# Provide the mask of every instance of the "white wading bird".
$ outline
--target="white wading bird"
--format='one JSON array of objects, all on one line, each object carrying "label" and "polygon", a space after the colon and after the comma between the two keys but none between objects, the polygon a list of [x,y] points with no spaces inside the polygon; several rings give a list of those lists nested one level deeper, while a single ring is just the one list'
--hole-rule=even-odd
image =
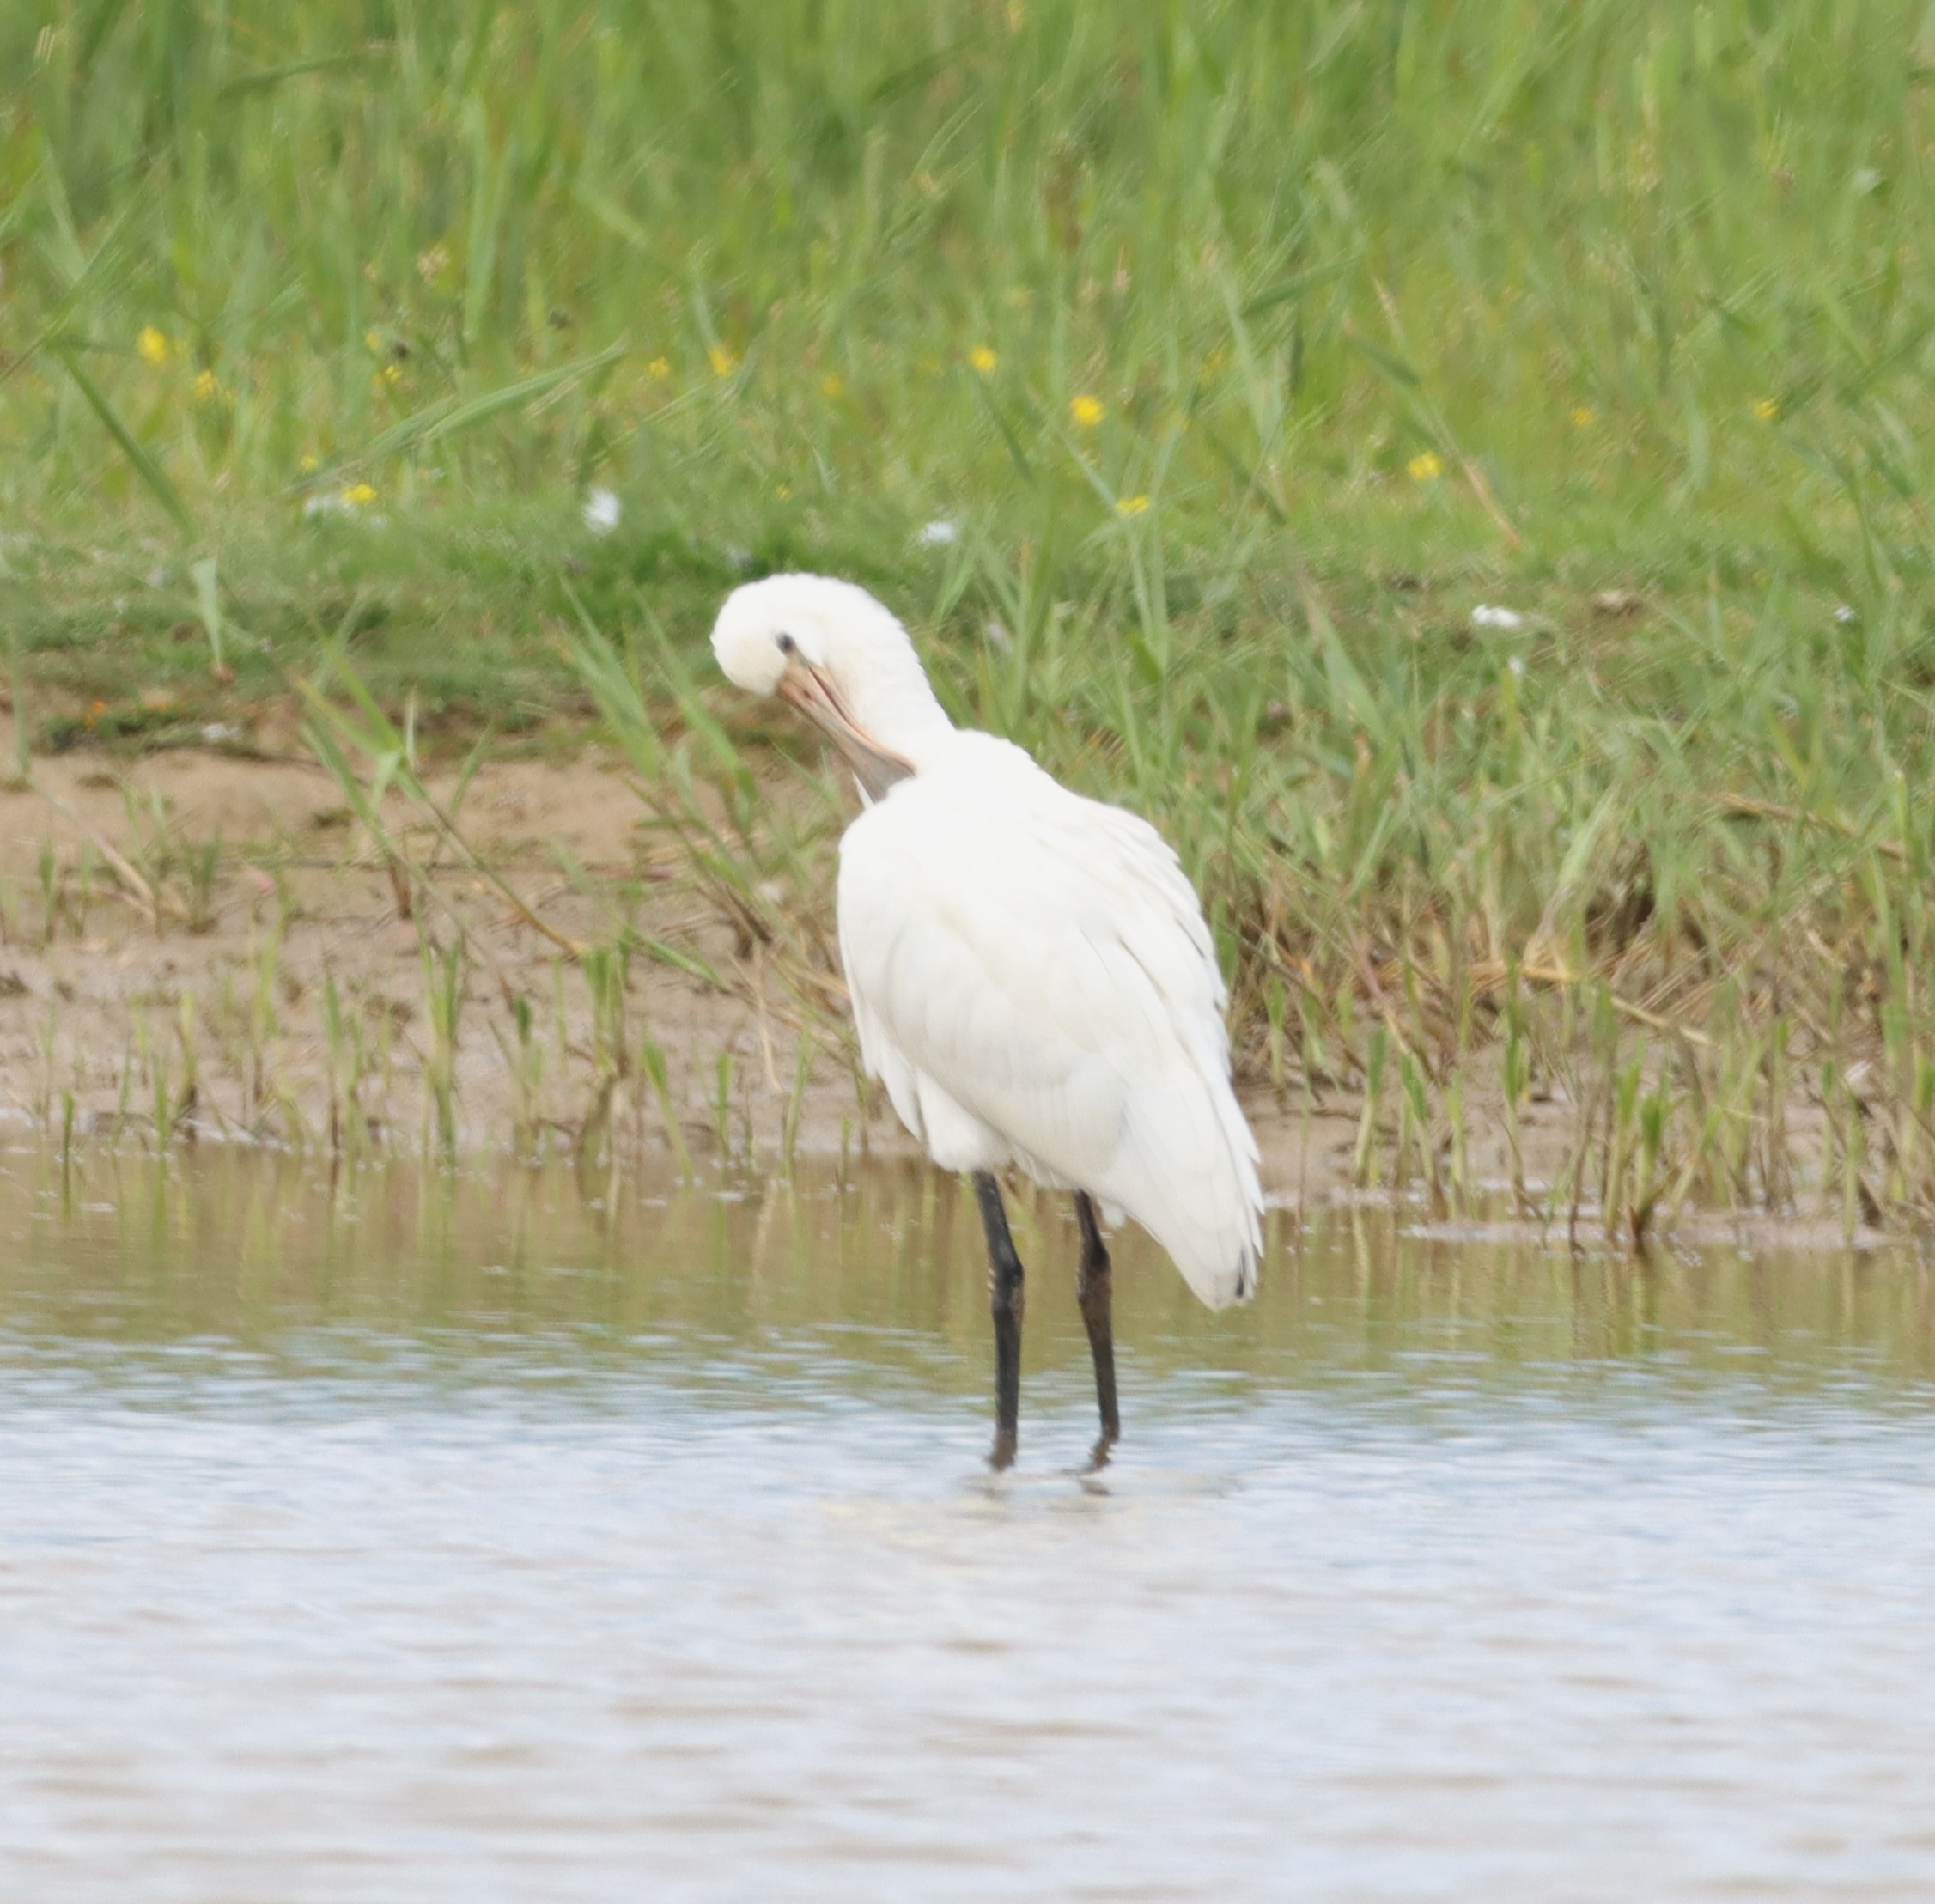
[{"label": "white wading bird", "polygon": [[907,634],[887,609],[857,586],[811,575],[782,575],[739,587],[723,604],[711,640],[722,672],[741,689],[783,698],[822,727],[855,772],[868,804],[841,840],[837,892],[838,940],[865,1064],[937,1165],[972,1175],[989,1249],[996,1364],[995,1469],[1012,1463],[1017,1442],[1023,1279],[995,1172],[1015,1165],[1044,1186],[1073,1191],[1083,1243],[1077,1288],[1094,1361],[1101,1430],[1092,1458],[1099,1467],[1119,1433],[1111,1329],[1110,1269],[1096,1212],[1128,1213],[1165,1247],[1199,1299],[1215,1309],[1253,1293],[1262,1251],[1257,1144],[1232,1092],[1223,983],[1198,901],[1172,850],[1141,818],[1068,791],[1012,743],[953,726],[934,696]]}]

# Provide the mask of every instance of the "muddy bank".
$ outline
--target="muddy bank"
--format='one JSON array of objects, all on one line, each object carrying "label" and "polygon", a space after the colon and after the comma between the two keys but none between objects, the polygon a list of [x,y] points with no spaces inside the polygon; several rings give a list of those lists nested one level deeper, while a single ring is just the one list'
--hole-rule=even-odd
[{"label": "muddy bank", "polygon": [[[165,1065],[179,1087],[191,1062],[197,1098],[185,1122],[202,1134],[321,1141],[354,1066],[361,1105],[386,1140],[415,1142],[435,1033],[425,950],[465,944],[452,1084],[465,1143],[508,1142],[514,1121],[563,1129],[581,1124],[600,1072],[583,976],[484,879],[444,852],[399,801],[385,812],[435,887],[402,915],[396,885],[326,774],[307,765],[173,751],[123,766],[76,757],[40,763],[38,790],[0,791],[0,1103],[40,1122],[58,1122],[70,1093],[82,1128],[152,1122],[154,1074]],[[555,932],[581,942],[609,938],[620,919],[605,889],[627,886],[626,916],[643,929],[729,962],[731,934],[694,911],[690,896],[654,890],[654,868],[637,835],[638,803],[617,775],[591,757],[581,762],[497,763],[481,770],[461,812],[464,836]],[[661,1047],[674,1099],[710,1125],[722,1052],[733,1057],[727,1096],[738,1126],[795,1072],[800,1033],[786,1001],[733,995],[640,957],[630,970],[625,1030]],[[858,1117],[852,1082],[837,1061],[836,1026],[820,1027],[801,1141],[839,1143],[839,1116]],[[119,855],[142,877],[172,853],[158,916],[108,864]],[[220,839],[220,865],[209,878],[180,864]],[[170,843],[155,848],[157,814]]]},{"label": "muddy bank", "polygon": [[[573,1150],[586,1143],[716,1157],[912,1155],[913,1147],[878,1090],[861,1080],[843,1019],[811,1008],[737,954],[733,934],[677,878],[640,828],[641,806],[611,763],[589,749],[574,760],[487,764],[469,788],[462,810],[465,837],[554,932],[589,943],[609,938],[619,922],[698,954],[732,982],[726,990],[651,958],[632,960],[619,1031],[595,1012],[583,970],[481,877],[392,814],[435,889],[400,917],[396,887],[326,775],[307,763],[176,751],[125,764],[79,756],[40,764],[38,790],[0,790],[0,1116],[21,1130],[152,1144],[161,1123],[179,1139],[413,1150],[438,1138],[439,991],[452,973],[425,950],[465,943],[447,1073],[457,1143],[468,1150]],[[1356,1196],[1362,1101],[1348,1091],[1275,1091],[1250,1080],[1243,1094],[1263,1149],[1266,1189],[1284,1203]],[[1478,1075],[1469,1090],[1463,1181],[1498,1205],[1515,1171],[1501,1102]],[[1518,1170],[1533,1191],[1561,1177],[1579,1136],[1576,1110],[1549,1098],[1521,1116]],[[1798,1182],[1817,1178],[1823,1133],[1817,1110],[1797,1101],[1786,1133]],[[155,909],[111,869],[113,857],[156,875]],[[648,1039],[662,1055],[662,1092],[636,1058]],[[1841,1241],[1846,1224],[1817,1197],[1824,1236]],[[1701,1219],[1733,1234],[1768,1219]]]}]

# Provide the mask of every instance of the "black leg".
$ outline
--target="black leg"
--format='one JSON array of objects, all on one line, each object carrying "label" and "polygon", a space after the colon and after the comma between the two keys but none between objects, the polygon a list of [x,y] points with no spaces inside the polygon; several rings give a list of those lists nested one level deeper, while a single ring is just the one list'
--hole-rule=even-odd
[{"label": "black leg", "polygon": [[1019,1382],[1020,1337],[1025,1306],[1024,1271],[1009,1230],[999,1186],[993,1174],[977,1171],[972,1177],[986,1235],[990,1261],[990,1302],[996,1350],[996,1433],[989,1463],[997,1472],[1013,1465],[1017,1449]]},{"label": "black leg", "polygon": [[1101,1431],[1092,1454],[1092,1467],[1099,1469],[1107,1463],[1111,1447],[1121,1437],[1112,1341],[1112,1275],[1110,1261],[1098,1227],[1092,1202],[1086,1192],[1077,1192],[1074,1201],[1083,1244],[1078,1277],[1078,1299],[1088,1335],[1094,1367]]}]

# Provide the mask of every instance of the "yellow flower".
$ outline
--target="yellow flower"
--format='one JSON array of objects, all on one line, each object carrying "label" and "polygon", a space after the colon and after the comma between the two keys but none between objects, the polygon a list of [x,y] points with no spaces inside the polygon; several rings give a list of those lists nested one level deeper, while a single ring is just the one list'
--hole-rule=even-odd
[{"label": "yellow flower", "polygon": [[1084,394],[1074,398],[1068,406],[1071,417],[1077,426],[1085,429],[1092,429],[1099,424],[1105,414],[1105,406],[1099,399],[1091,395]]},{"label": "yellow flower", "polygon": [[341,499],[347,504],[356,507],[364,507],[376,501],[377,492],[368,482],[360,482],[344,490]]},{"label": "yellow flower", "polygon": [[662,381],[670,378],[672,368],[668,359],[661,356],[652,359],[647,368],[648,375],[653,381]]},{"label": "yellow flower", "polygon": [[363,338],[366,347],[372,354],[377,353],[381,349],[381,341],[380,333],[373,327],[365,331]]},{"label": "yellow flower", "polygon": [[1769,397],[1758,400],[1754,405],[1754,414],[1761,422],[1770,423],[1778,419],[1780,414],[1780,406],[1775,398]]},{"label": "yellow flower", "polygon": [[313,453],[304,453],[299,459],[299,467],[303,473],[312,472],[320,466],[320,459]]},{"label": "yellow flower", "polygon": [[821,378],[819,386],[822,395],[829,400],[837,400],[844,394],[844,387],[843,380],[837,374],[829,373]]},{"label": "yellow flower", "polygon": [[1581,405],[1573,408],[1571,412],[1571,422],[1575,429],[1582,430],[1588,429],[1597,421],[1597,411],[1591,406]]},{"label": "yellow flower", "polygon": [[1134,517],[1147,512],[1150,506],[1150,499],[1147,495],[1139,494],[1117,500],[1116,506],[1117,513],[1124,517]]},{"label": "yellow flower", "polygon": [[738,366],[739,360],[730,350],[722,344],[715,344],[708,351],[709,362],[715,374],[722,378],[729,376]]},{"label": "yellow flower", "polygon": [[1420,483],[1427,483],[1437,479],[1443,472],[1442,459],[1434,452],[1427,451],[1412,457],[1407,466],[1412,479]]},{"label": "yellow flower", "polygon": [[198,402],[207,403],[216,399],[222,392],[217,378],[212,369],[204,368],[195,377],[192,386],[193,395]]},{"label": "yellow flower", "polygon": [[151,325],[142,328],[136,340],[137,353],[149,365],[158,367],[166,363],[171,353],[171,344],[166,335]]},{"label": "yellow flower", "polygon": [[968,352],[968,362],[974,370],[984,374],[993,372],[997,367],[999,360],[996,352],[988,345],[977,345]]},{"label": "yellow flower", "polygon": [[775,493],[777,499],[783,501],[790,499],[792,493],[790,486],[783,483],[776,486]]},{"label": "yellow flower", "polygon": [[401,367],[393,362],[385,366],[381,373],[382,380],[386,384],[393,386],[400,382],[402,375]]}]

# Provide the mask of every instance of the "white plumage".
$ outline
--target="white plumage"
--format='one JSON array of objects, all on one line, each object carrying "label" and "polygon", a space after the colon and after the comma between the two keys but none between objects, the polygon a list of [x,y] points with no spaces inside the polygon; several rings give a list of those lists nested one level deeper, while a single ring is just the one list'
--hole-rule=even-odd
[{"label": "white plumage", "polygon": [[1018,749],[983,734],[966,733],[859,818],[843,839],[837,895],[841,948],[868,1073],[883,1080],[900,1117],[944,1169],[996,1171],[1012,1161],[1047,1187],[1088,1191],[1113,1213],[1128,1212],[1165,1246],[1199,1297],[1215,1308],[1251,1293],[1259,1245],[1255,1144],[1229,1087],[1223,987],[1196,897],[1166,843],[1135,816],[1068,793]]},{"label": "white plumage", "polygon": [[720,612],[713,645],[727,677],[758,693],[780,692],[821,721],[877,794],[842,839],[837,896],[840,947],[867,1071],[883,1081],[899,1116],[941,1167],[974,1172],[1017,1165],[1045,1186],[1087,1192],[1116,1216],[1126,1212],[1162,1244],[1201,1299],[1216,1308],[1253,1293],[1262,1248],[1256,1143],[1232,1092],[1223,983],[1197,898],[1169,845],[1140,817],[1066,790],[1017,746],[948,721],[899,623],[864,590],[825,578],[784,575],[737,589]]}]

